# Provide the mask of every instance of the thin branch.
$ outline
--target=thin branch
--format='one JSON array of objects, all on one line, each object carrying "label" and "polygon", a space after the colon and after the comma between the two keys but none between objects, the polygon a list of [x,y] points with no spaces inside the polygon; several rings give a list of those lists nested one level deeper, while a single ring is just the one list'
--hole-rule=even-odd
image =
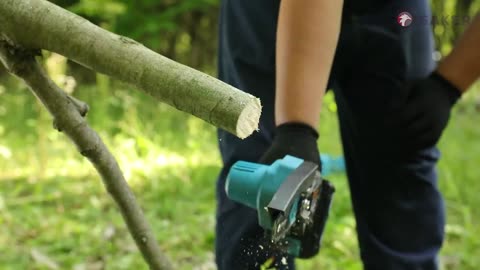
[{"label": "thin branch", "polygon": [[130,232],[151,269],[158,270],[167,270],[172,269],[170,262],[160,249],[149,225],[143,213],[126,181],[118,164],[97,133],[91,129],[82,115],[82,110],[78,107],[85,109],[86,104],[77,100],[73,100],[54,83],[46,74],[39,63],[35,59],[35,51],[22,50],[18,47],[9,45],[4,41],[0,41],[0,59],[10,72],[24,80],[31,90],[41,101],[52,115],[57,126],[60,130],[64,131],[77,147],[81,154],[89,159],[101,176],[107,190],[118,205]]}]

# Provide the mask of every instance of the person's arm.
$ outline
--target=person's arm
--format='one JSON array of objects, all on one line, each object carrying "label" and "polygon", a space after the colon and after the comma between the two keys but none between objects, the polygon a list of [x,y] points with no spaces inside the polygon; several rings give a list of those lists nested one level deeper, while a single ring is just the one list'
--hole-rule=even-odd
[{"label": "person's arm", "polygon": [[473,21],[461,37],[452,51],[438,66],[437,72],[459,89],[461,92],[465,92],[480,76],[480,15],[477,15]]},{"label": "person's arm", "polygon": [[343,1],[319,0],[282,0],[279,15],[277,33],[276,62],[276,90],[275,113],[276,124],[280,125],[285,123],[294,122],[306,124],[315,129],[318,124],[323,95],[326,89],[340,30]]}]

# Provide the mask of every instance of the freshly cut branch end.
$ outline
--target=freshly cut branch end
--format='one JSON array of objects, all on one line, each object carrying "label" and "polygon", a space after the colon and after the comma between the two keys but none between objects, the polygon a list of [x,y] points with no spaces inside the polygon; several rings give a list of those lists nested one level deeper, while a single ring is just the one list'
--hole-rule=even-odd
[{"label": "freshly cut branch end", "polygon": [[261,106],[260,99],[252,97],[250,101],[246,105],[240,114],[237,122],[236,129],[236,134],[241,140],[249,136],[256,130],[258,130],[259,121],[262,109]]},{"label": "freshly cut branch end", "polygon": [[[57,53],[82,65],[106,75],[125,82],[147,93],[158,100],[174,107],[179,110],[193,115],[240,138],[245,138],[257,129],[261,107],[258,100],[249,94],[210,76],[160,55],[131,39],[117,35],[95,25],[83,18],[65,10],[49,1],[31,0],[0,0],[0,39],[6,39],[26,49],[33,49],[40,48]],[[86,107],[79,107],[81,115],[87,112]]]}]

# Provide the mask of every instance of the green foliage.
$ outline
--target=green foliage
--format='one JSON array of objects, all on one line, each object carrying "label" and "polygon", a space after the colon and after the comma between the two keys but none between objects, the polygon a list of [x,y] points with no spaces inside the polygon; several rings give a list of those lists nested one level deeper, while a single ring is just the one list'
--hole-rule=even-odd
[{"label": "green foliage", "polygon": [[119,30],[126,33],[130,33],[135,38],[139,38],[146,34],[152,34],[157,35],[165,30],[172,31],[176,31],[182,27],[177,21],[180,16],[184,14],[196,11],[204,11],[216,3],[218,1],[206,0],[184,1],[174,1],[168,4],[153,0],[138,1],[130,0],[125,0],[126,4],[128,8],[129,12],[128,16],[123,16],[121,19],[122,24],[119,24]]},{"label": "green foliage", "polygon": [[[0,143],[0,255],[1,269],[47,269],[43,261],[31,255],[35,251],[40,252],[64,269],[89,269],[100,265],[108,269],[147,269],[126,230],[120,215],[92,167],[74,148],[64,135],[52,130],[50,117],[40,118],[33,96],[25,95],[26,90],[18,81],[11,80],[0,88]],[[156,233],[160,243],[180,269],[215,269],[213,262],[215,200],[215,180],[221,167],[214,128],[198,119],[181,113],[121,84],[110,82],[110,94],[99,100],[96,87],[82,87],[75,92],[76,96],[88,102],[92,108],[87,120],[98,130],[116,156]],[[440,186],[445,196],[448,213],[447,240],[442,255],[442,262],[446,270],[477,270],[480,242],[477,236],[480,232],[480,200],[478,196],[480,171],[476,169],[480,158],[480,128],[477,124],[479,91],[468,95],[457,108],[448,130],[440,144],[444,154],[439,166]],[[361,266],[355,234],[355,225],[345,175],[335,175],[331,179],[338,187],[321,254],[313,260],[299,261],[299,270],[330,269],[360,270]],[[335,104],[332,95],[328,94],[325,100],[324,111],[322,115],[320,149],[331,154],[341,154]],[[46,161],[40,161],[40,151],[45,151]],[[46,147],[39,148],[41,139]]]},{"label": "green foliage", "polygon": [[[219,4],[220,0],[80,0],[50,0],[53,2],[67,8],[76,13],[107,29],[134,39],[170,58],[205,71],[211,74],[215,74],[215,66],[217,37],[216,33]],[[480,0],[431,0],[433,15],[439,20],[433,27],[438,50],[443,56],[450,51],[454,42],[463,31],[466,25],[464,22],[455,22],[451,16],[465,17],[472,16],[480,10]],[[446,24],[440,19],[445,16],[449,18]]]},{"label": "green foliage", "polygon": [[[113,269],[147,269],[126,230],[121,217],[110,197],[106,193],[96,172],[63,135],[53,130],[50,118],[23,84],[11,78],[0,83],[0,269],[49,269],[36,253],[42,254],[63,269]],[[177,111],[119,83],[99,75],[95,77],[96,85],[83,85],[73,94],[91,105],[88,120],[109,145],[134,190],[163,247],[181,269],[214,270],[213,259],[215,200],[215,180],[220,168],[220,164],[214,127]],[[219,0],[51,0],[104,27],[137,40],[171,58],[211,73],[215,70],[216,25]],[[479,90],[466,96],[457,108],[450,125],[440,145],[444,153],[439,165],[440,187],[445,197],[448,214],[447,238],[442,254],[442,263],[445,270],[473,270],[478,268],[480,249],[480,197],[476,195],[480,189],[478,164],[480,160]],[[356,270],[361,268],[347,183],[344,174],[331,177],[338,189],[325,237],[324,248],[316,259],[299,262],[299,270],[322,269]],[[330,93],[326,98],[322,115],[320,149],[331,154],[341,154],[335,103]],[[480,9],[480,1],[460,0],[432,0],[435,14],[472,14]],[[463,31],[461,27],[438,25],[435,30],[437,42],[442,53],[449,52],[453,40]]]},{"label": "green foliage", "polygon": [[[19,95],[27,91],[19,81],[10,80],[1,89],[1,98],[10,102],[0,104],[0,124],[2,132],[0,136],[0,261],[0,269],[46,269],[42,262],[32,256],[33,251],[39,251],[65,269],[93,264],[106,264],[107,269],[146,269],[143,261],[125,228],[123,221],[112,200],[106,193],[97,174],[89,163],[79,155],[66,137],[52,129],[50,116],[40,121],[39,111],[33,109],[37,104],[32,96]],[[214,209],[214,192],[213,183],[219,168],[214,128],[208,124],[155,101],[122,85],[114,85],[120,88],[108,98],[99,99],[93,87],[78,89],[77,95],[90,103],[92,110],[88,117],[90,123],[99,131],[113,151],[153,225],[156,233],[163,245],[180,266],[210,264],[212,260]],[[45,151],[46,161],[40,161],[40,151]],[[48,146],[40,149],[40,143]]]},{"label": "green foliage", "polygon": [[134,39],[170,58],[197,68],[213,73],[215,62],[216,40],[216,29],[219,0],[168,0],[164,1],[152,0],[55,0],[54,2],[74,12],[107,29]]},{"label": "green foliage", "polygon": [[435,22],[433,26],[438,51],[445,55],[452,49],[452,46],[464,30],[467,25],[469,20],[472,20],[474,15],[478,13],[480,9],[480,1],[476,0],[431,0],[432,5],[432,15],[436,17],[438,21]]},{"label": "green foliage", "polygon": [[[146,46],[170,58],[211,74],[215,74],[217,35],[217,23],[220,0],[165,0],[161,1],[155,0],[50,0],[70,10],[107,29],[134,39],[142,43]],[[466,23],[454,23],[451,16],[472,16],[480,10],[480,0],[430,0],[432,4],[432,14],[441,20],[433,26],[438,51],[445,56],[451,49],[454,42],[463,31]],[[442,15],[449,18],[447,25],[441,21]],[[84,77],[82,73],[76,77]]]},{"label": "green foliage", "polygon": [[109,24],[113,23],[118,16],[125,14],[126,10],[126,5],[120,1],[114,0],[105,0],[101,1],[95,0],[82,0],[70,7],[70,10],[75,13],[84,15],[85,17],[92,18],[102,18],[102,22]]}]

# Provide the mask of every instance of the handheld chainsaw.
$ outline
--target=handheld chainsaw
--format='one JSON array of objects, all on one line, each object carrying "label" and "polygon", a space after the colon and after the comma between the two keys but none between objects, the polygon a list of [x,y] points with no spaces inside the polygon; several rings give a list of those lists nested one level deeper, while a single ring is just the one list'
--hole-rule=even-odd
[{"label": "handheld chainsaw", "polygon": [[319,251],[323,232],[328,215],[334,191],[333,185],[326,180],[323,180],[316,164],[288,155],[276,161],[271,165],[266,165],[242,161],[236,162],[229,171],[226,183],[226,193],[229,198],[257,210],[259,224],[269,235],[273,243],[291,255],[302,258],[309,258],[315,256]]}]

